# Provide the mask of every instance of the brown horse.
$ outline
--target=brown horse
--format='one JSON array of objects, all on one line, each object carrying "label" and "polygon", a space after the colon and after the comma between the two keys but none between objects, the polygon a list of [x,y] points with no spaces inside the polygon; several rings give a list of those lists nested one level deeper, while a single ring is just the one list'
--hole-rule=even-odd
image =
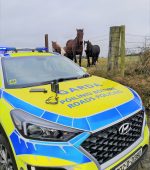
[{"label": "brown horse", "polygon": [[73,40],[68,40],[66,44],[66,56],[71,59],[75,61],[77,64],[77,60],[76,55],[79,55],[79,64],[81,67],[81,63],[83,48],[83,36],[84,32],[83,34],[83,29],[77,29],[77,35],[75,39]]},{"label": "brown horse", "polygon": [[57,44],[57,42],[52,41],[52,46],[53,52],[57,52],[57,53],[61,54],[61,48],[59,44]]}]

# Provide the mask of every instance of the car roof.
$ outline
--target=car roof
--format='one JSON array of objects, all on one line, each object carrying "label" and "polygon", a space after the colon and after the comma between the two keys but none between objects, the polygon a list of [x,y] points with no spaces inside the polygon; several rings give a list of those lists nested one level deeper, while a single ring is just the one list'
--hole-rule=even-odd
[{"label": "car roof", "polygon": [[15,53],[9,53],[8,55],[11,57],[24,57],[37,56],[53,56],[54,54],[53,53],[43,52],[19,52]]},{"label": "car roof", "polygon": [[57,54],[52,52],[46,52],[49,50],[45,47],[41,47],[33,48],[34,49],[30,48],[24,48],[18,49],[14,47],[1,47],[0,45],[0,57],[21,57],[36,56],[52,56]]}]

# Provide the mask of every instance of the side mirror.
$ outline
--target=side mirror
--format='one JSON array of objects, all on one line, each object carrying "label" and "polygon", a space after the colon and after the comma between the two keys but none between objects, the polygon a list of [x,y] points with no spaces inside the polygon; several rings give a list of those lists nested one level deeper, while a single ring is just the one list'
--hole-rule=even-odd
[{"label": "side mirror", "polygon": [[87,69],[85,67],[81,67],[81,69],[85,72],[87,72]]}]

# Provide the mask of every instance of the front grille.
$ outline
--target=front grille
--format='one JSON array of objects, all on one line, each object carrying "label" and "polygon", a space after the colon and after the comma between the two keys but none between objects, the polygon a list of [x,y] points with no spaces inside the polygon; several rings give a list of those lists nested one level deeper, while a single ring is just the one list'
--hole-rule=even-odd
[{"label": "front grille", "polygon": [[[114,125],[103,130],[97,132],[93,134],[82,143],[82,147],[88,152],[98,161],[100,165],[104,163],[113,158],[122,152],[129,147],[141,137],[142,130],[144,118],[144,113],[142,110],[134,115]],[[119,128],[125,123],[129,123],[131,127],[130,131],[126,134],[122,134],[122,136],[119,132]]]}]

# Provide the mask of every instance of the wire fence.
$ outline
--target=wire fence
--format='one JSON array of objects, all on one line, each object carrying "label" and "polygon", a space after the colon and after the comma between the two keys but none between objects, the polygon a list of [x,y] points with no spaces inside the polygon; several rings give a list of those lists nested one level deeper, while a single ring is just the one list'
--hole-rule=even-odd
[{"label": "wire fence", "polygon": [[[126,49],[126,55],[139,55],[143,50],[144,49],[150,49],[150,36],[147,36],[138,34],[126,33],[126,39],[125,43]],[[101,56],[107,57],[108,56],[109,46],[109,39],[110,41],[109,35],[104,35],[100,36],[94,36],[89,38],[90,41],[94,44],[100,45],[101,49]],[[117,36],[115,39],[114,37],[112,42],[118,41],[118,40]],[[111,47],[114,48],[118,48],[118,45],[117,47],[113,46]]]}]

